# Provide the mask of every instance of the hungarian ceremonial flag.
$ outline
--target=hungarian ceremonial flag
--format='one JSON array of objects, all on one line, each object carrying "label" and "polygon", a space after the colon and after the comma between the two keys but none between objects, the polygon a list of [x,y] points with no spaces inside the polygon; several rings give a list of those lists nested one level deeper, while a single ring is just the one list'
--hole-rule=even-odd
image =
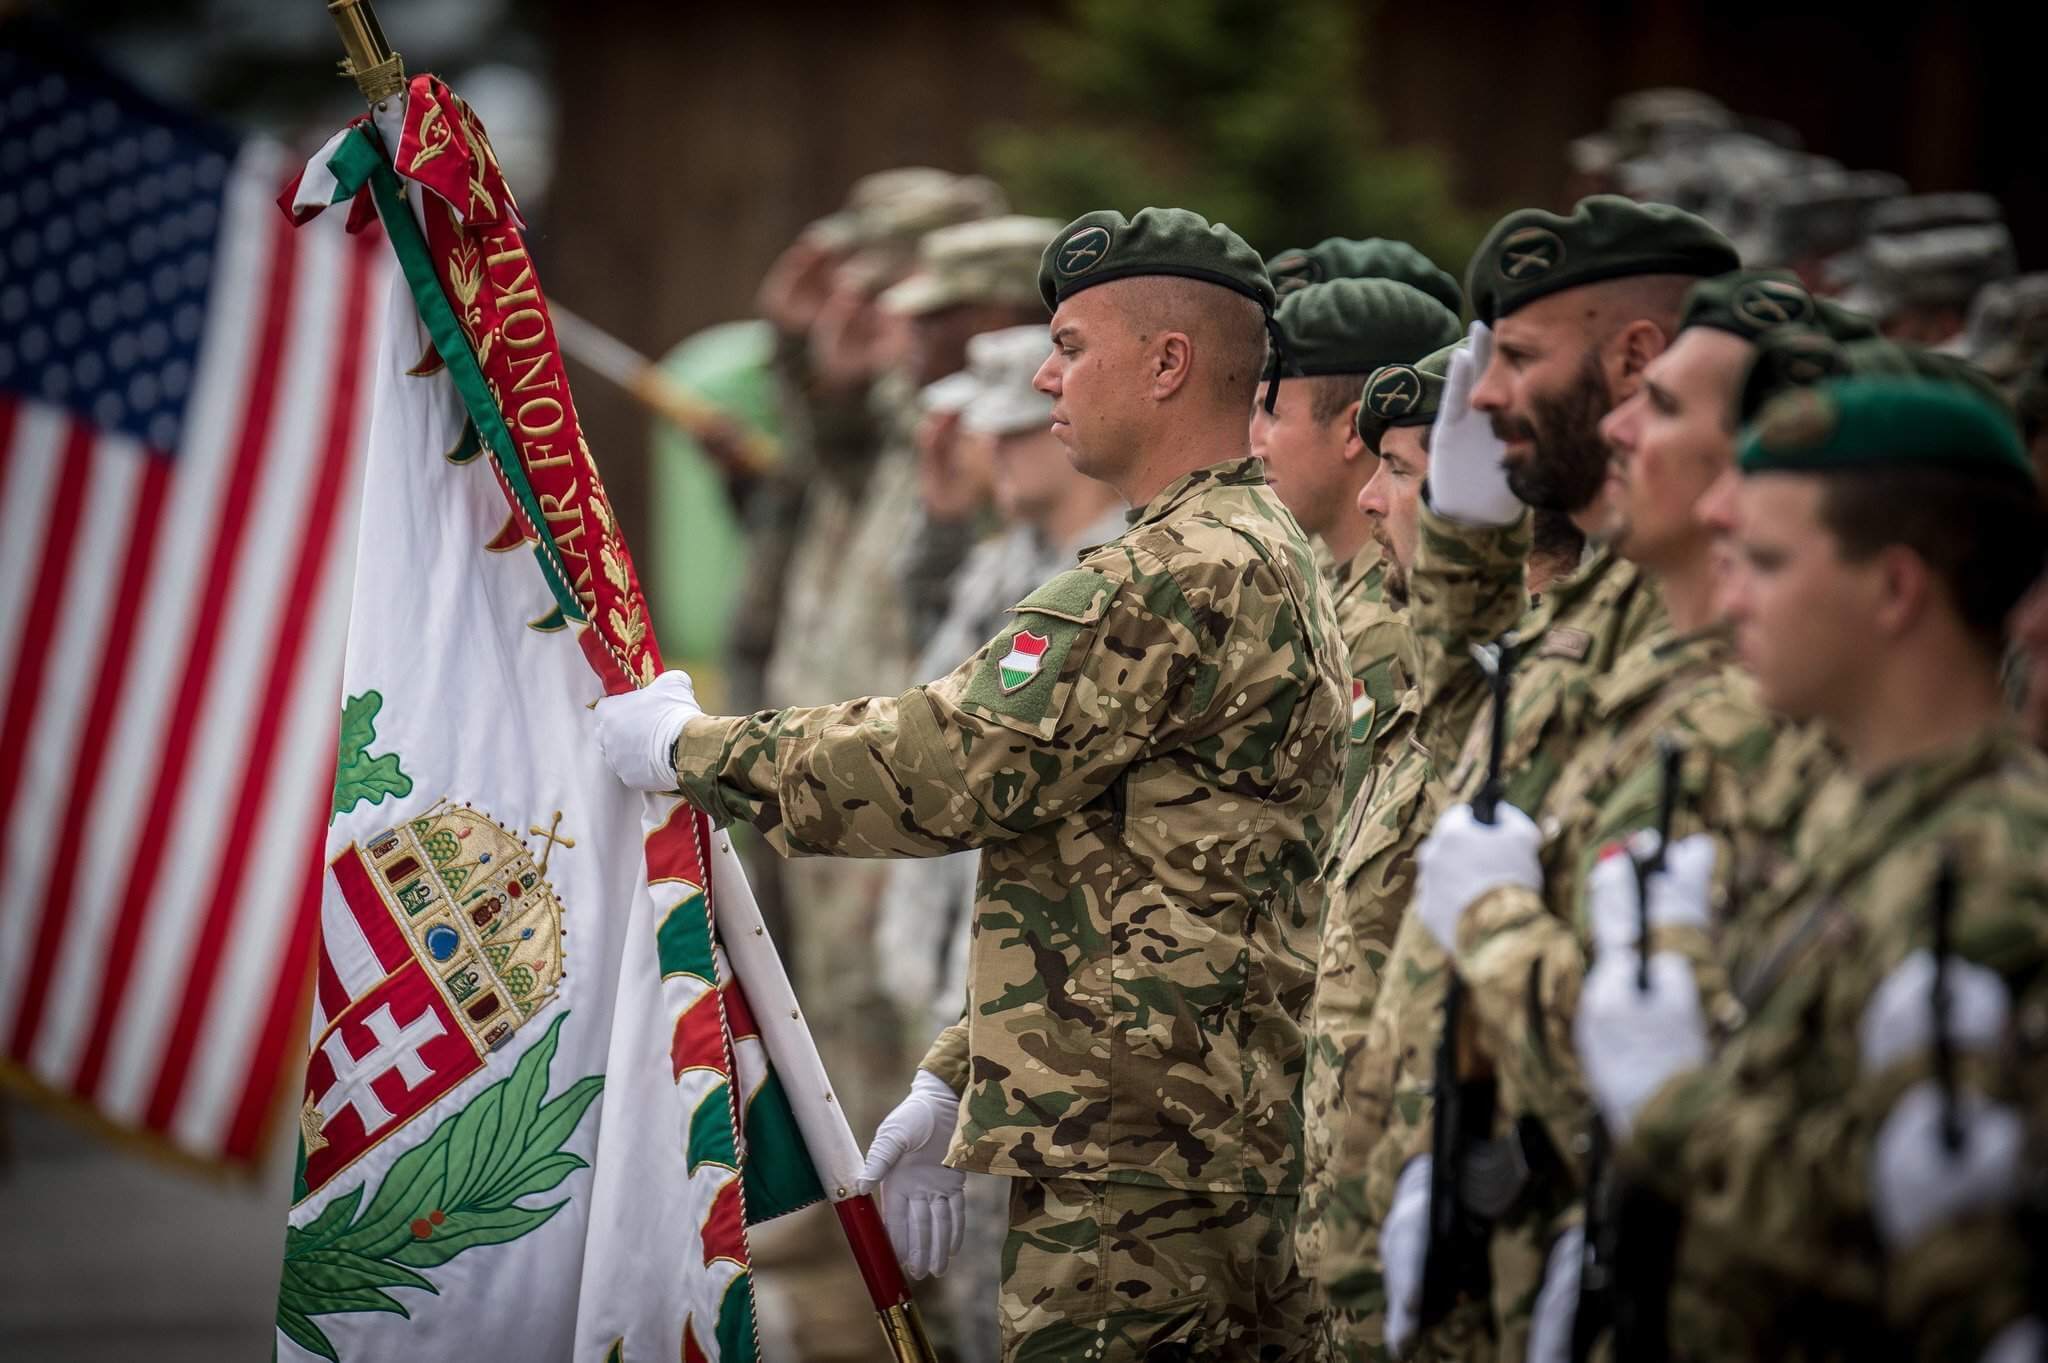
[{"label": "hungarian ceremonial flag", "polygon": [[0,29],[0,817],[0,1078],[203,1163],[257,1164],[286,1078],[294,1081],[333,769],[339,686],[375,335],[393,262],[377,230],[347,237],[337,221],[295,234],[272,205],[285,153],[153,101],[45,28],[19,21]]},{"label": "hungarian ceremonial flag", "polygon": [[339,757],[324,845],[311,1051],[298,1113],[302,1144],[277,1314],[279,1356],[292,1359],[737,1360],[756,1356],[745,1226],[822,1197],[820,1173],[841,1199],[857,1165],[843,1119],[814,1166],[790,1104],[830,1104],[777,965],[764,985],[782,1029],[777,1061],[808,1056],[803,1094],[785,1095],[716,937],[708,892],[744,899],[728,848],[688,805],[624,789],[599,754],[590,707],[601,695],[650,680],[661,666],[632,562],[583,439],[516,205],[471,109],[434,78],[422,76],[327,143],[281,200],[297,221],[339,204],[359,229],[380,218],[401,271],[382,301],[383,345],[369,376],[374,392],[339,718]]}]

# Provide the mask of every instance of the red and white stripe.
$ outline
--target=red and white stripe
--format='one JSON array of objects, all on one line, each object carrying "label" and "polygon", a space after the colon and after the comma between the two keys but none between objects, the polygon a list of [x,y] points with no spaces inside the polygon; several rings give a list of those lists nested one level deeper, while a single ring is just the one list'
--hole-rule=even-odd
[{"label": "red and white stripe", "polygon": [[283,1077],[303,1045],[294,1021],[303,1001],[319,914],[321,850],[330,797],[372,358],[391,259],[377,231],[345,238],[340,218],[295,231],[273,202],[285,165],[276,148],[251,146],[228,185],[201,356],[179,458],[168,461],[57,408],[19,402],[0,416],[0,883],[0,1062],[202,1159],[254,1160]]}]

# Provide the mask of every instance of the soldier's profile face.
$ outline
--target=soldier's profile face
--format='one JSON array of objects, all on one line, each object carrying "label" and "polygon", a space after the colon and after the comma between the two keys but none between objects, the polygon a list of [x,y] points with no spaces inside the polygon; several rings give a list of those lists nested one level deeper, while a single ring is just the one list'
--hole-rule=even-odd
[{"label": "soldier's profile face", "polygon": [[1372,537],[1388,555],[1386,590],[1399,601],[1406,602],[1409,569],[1415,558],[1419,536],[1419,507],[1421,487],[1428,474],[1427,426],[1389,428],[1381,437],[1378,468],[1359,494],[1358,506],[1372,522]]},{"label": "soldier's profile face", "polygon": [[1599,433],[1599,422],[1614,405],[1598,345],[1588,332],[1579,290],[1568,290],[1532,302],[1496,323],[1492,356],[1471,394],[1474,409],[1488,414],[1495,434],[1506,444],[1503,460],[1511,488],[1522,501],[1536,508],[1575,514],[1586,511],[1604,491],[1608,450]]},{"label": "soldier's profile face", "polygon": [[1050,322],[1053,349],[1034,377],[1033,387],[1053,399],[1051,433],[1064,445],[1075,467],[1087,476],[1114,483],[1141,452],[1139,434],[1146,416],[1144,349],[1113,297],[1117,283],[1094,287],[1064,300]]},{"label": "soldier's profile face", "polygon": [[1741,661],[1755,677],[1765,705],[1794,719],[1828,719],[1855,692],[1877,632],[1874,617],[1882,589],[1875,569],[1843,560],[1837,539],[1819,517],[1825,485],[1819,477],[1772,472],[1744,477],[1737,491],[1734,545],[1739,567],[1724,593]]},{"label": "soldier's profile face", "polygon": [[1267,480],[1307,533],[1320,534],[1343,512],[1342,499],[1347,481],[1343,455],[1353,435],[1354,410],[1348,407],[1326,420],[1316,420],[1315,389],[1319,379],[1295,378],[1280,382],[1274,411],[1268,414],[1262,401],[1254,404],[1250,428],[1250,451],[1264,463]]},{"label": "soldier's profile face", "polygon": [[1702,498],[1734,460],[1734,432],[1731,417],[1735,390],[1752,349],[1747,341],[1723,330],[1697,327],[1684,332],[1646,367],[1641,386],[1603,419],[1600,428],[1611,452],[1603,501],[1611,516],[1603,536],[1624,558],[1655,568],[1670,567],[1679,557],[1704,548],[1710,531],[1695,515]]}]

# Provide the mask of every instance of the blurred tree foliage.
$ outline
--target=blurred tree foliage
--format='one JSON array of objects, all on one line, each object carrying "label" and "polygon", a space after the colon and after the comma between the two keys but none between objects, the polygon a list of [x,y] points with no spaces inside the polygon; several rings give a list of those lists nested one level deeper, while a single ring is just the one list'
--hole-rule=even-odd
[{"label": "blurred tree foliage", "polygon": [[1458,276],[1484,225],[1453,203],[1443,163],[1433,154],[1389,148],[1362,93],[1364,6],[1353,0],[1176,0],[1071,0],[1065,23],[1033,25],[1021,39],[1056,114],[1043,125],[997,127],[983,144],[986,169],[1008,188],[1019,209],[1067,218],[1106,205],[1129,213],[1148,204],[1182,205],[1229,224],[1264,254],[1312,244],[1328,236],[1390,236],[1410,241]]}]

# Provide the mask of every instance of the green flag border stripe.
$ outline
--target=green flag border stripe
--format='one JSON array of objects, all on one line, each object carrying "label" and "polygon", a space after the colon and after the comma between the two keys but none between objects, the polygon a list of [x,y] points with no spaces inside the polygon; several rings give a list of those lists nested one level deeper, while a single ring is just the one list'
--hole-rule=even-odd
[{"label": "green flag border stripe", "polygon": [[396,255],[419,314],[472,421],[481,434],[537,542],[534,551],[555,601],[565,616],[580,623],[588,621],[554,543],[531,483],[519,462],[514,442],[437,276],[422,230],[413,214],[409,197],[370,125],[357,123],[327,164],[342,190],[350,196],[369,183],[372,199]]}]

